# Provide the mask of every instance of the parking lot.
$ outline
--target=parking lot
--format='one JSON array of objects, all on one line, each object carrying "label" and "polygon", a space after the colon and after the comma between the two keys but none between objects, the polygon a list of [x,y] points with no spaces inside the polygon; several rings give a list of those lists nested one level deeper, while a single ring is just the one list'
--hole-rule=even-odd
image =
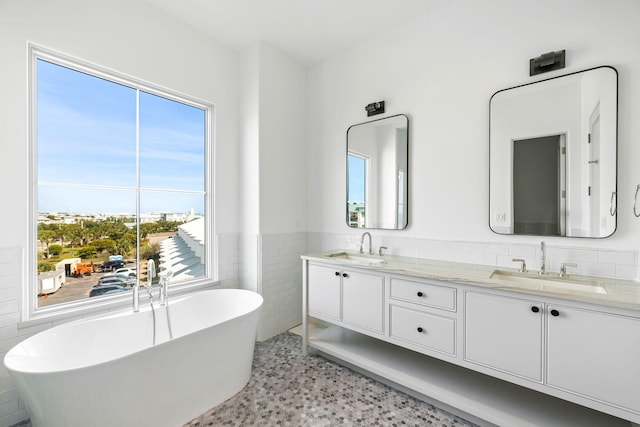
[{"label": "parking lot", "polygon": [[89,294],[93,286],[95,286],[100,278],[109,273],[92,273],[91,275],[77,278],[73,277],[66,277],[66,282],[59,290],[46,296],[42,295],[38,297],[38,307],[42,307],[55,304],[89,298]]}]

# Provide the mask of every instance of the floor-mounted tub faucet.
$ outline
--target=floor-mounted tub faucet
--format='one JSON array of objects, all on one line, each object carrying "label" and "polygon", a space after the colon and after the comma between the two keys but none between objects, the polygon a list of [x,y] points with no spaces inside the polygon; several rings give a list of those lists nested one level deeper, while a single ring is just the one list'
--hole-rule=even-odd
[{"label": "floor-mounted tub faucet", "polygon": [[173,275],[171,270],[166,270],[160,273],[160,295],[159,297],[160,301],[160,305],[163,306],[167,304],[168,294],[168,285],[169,281]]},{"label": "floor-mounted tub faucet", "polygon": [[538,274],[542,275],[546,274],[546,245],[544,241],[543,242],[542,240],[540,250],[541,248],[541,265]]},{"label": "floor-mounted tub faucet", "polygon": [[360,248],[360,253],[364,253],[363,248],[364,244],[364,240],[365,236],[368,236],[369,242],[369,247],[368,254],[371,255],[373,254],[372,249],[371,234],[368,232],[364,232],[361,237]]},{"label": "floor-mounted tub faucet", "polygon": [[133,293],[133,312],[139,312],[139,303],[140,287],[146,288],[149,295],[151,302],[153,297],[151,292],[152,288],[152,280],[155,275],[155,263],[153,259],[149,259],[147,265],[147,285],[141,285],[139,280],[137,280],[134,286]]}]

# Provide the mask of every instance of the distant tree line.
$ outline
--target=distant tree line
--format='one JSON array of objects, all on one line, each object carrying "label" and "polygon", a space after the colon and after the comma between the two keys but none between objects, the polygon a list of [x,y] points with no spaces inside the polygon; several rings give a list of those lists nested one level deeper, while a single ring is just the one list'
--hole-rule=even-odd
[{"label": "distant tree line", "polygon": [[[45,258],[52,256],[57,257],[67,248],[72,248],[73,256],[85,259],[100,257],[105,259],[110,255],[123,255],[125,258],[135,256],[136,244],[136,228],[128,228],[125,224],[128,220],[119,218],[110,218],[103,221],[82,220],[71,224],[38,223],[38,239],[45,248],[44,252]],[[149,234],[174,231],[184,222],[159,220],[161,221],[140,224],[141,256],[147,255],[147,259],[153,253],[159,251],[159,245],[149,245],[146,239]],[[53,268],[42,261],[39,265],[39,271],[46,271]]]}]

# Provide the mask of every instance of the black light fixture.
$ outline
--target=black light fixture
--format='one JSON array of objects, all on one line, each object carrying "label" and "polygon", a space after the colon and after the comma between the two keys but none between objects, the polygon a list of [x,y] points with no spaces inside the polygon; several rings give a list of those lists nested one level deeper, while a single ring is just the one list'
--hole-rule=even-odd
[{"label": "black light fixture", "polygon": [[543,54],[538,57],[530,59],[530,76],[532,76],[546,72],[561,69],[565,67],[565,50],[554,52],[550,52]]},{"label": "black light fixture", "polygon": [[376,102],[368,104],[365,108],[367,112],[367,116],[370,116],[384,113],[385,111],[385,101],[378,101],[380,102]]}]

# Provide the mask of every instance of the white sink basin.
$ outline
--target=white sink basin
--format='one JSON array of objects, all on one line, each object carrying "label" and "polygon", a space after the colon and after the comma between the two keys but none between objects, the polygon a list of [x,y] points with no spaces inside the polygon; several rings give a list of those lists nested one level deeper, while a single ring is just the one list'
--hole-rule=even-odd
[{"label": "white sink basin", "polygon": [[331,258],[336,258],[341,260],[350,264],[370,266],[377,265],[385,264],[386,263],[385,259],[379,257],[363,255],[354,254],[345,252],[338,252],[327,255]]},{"label": "white sink basin", "polygon": [[573,278],[564,278],[549,276],[538,276],[533,273],[523,273],[495,270],[490,277],[503,282],[549,292],[559,292],[574,291],[595,294],[607,294],[607,290],[595,281],[575,279]]}]

